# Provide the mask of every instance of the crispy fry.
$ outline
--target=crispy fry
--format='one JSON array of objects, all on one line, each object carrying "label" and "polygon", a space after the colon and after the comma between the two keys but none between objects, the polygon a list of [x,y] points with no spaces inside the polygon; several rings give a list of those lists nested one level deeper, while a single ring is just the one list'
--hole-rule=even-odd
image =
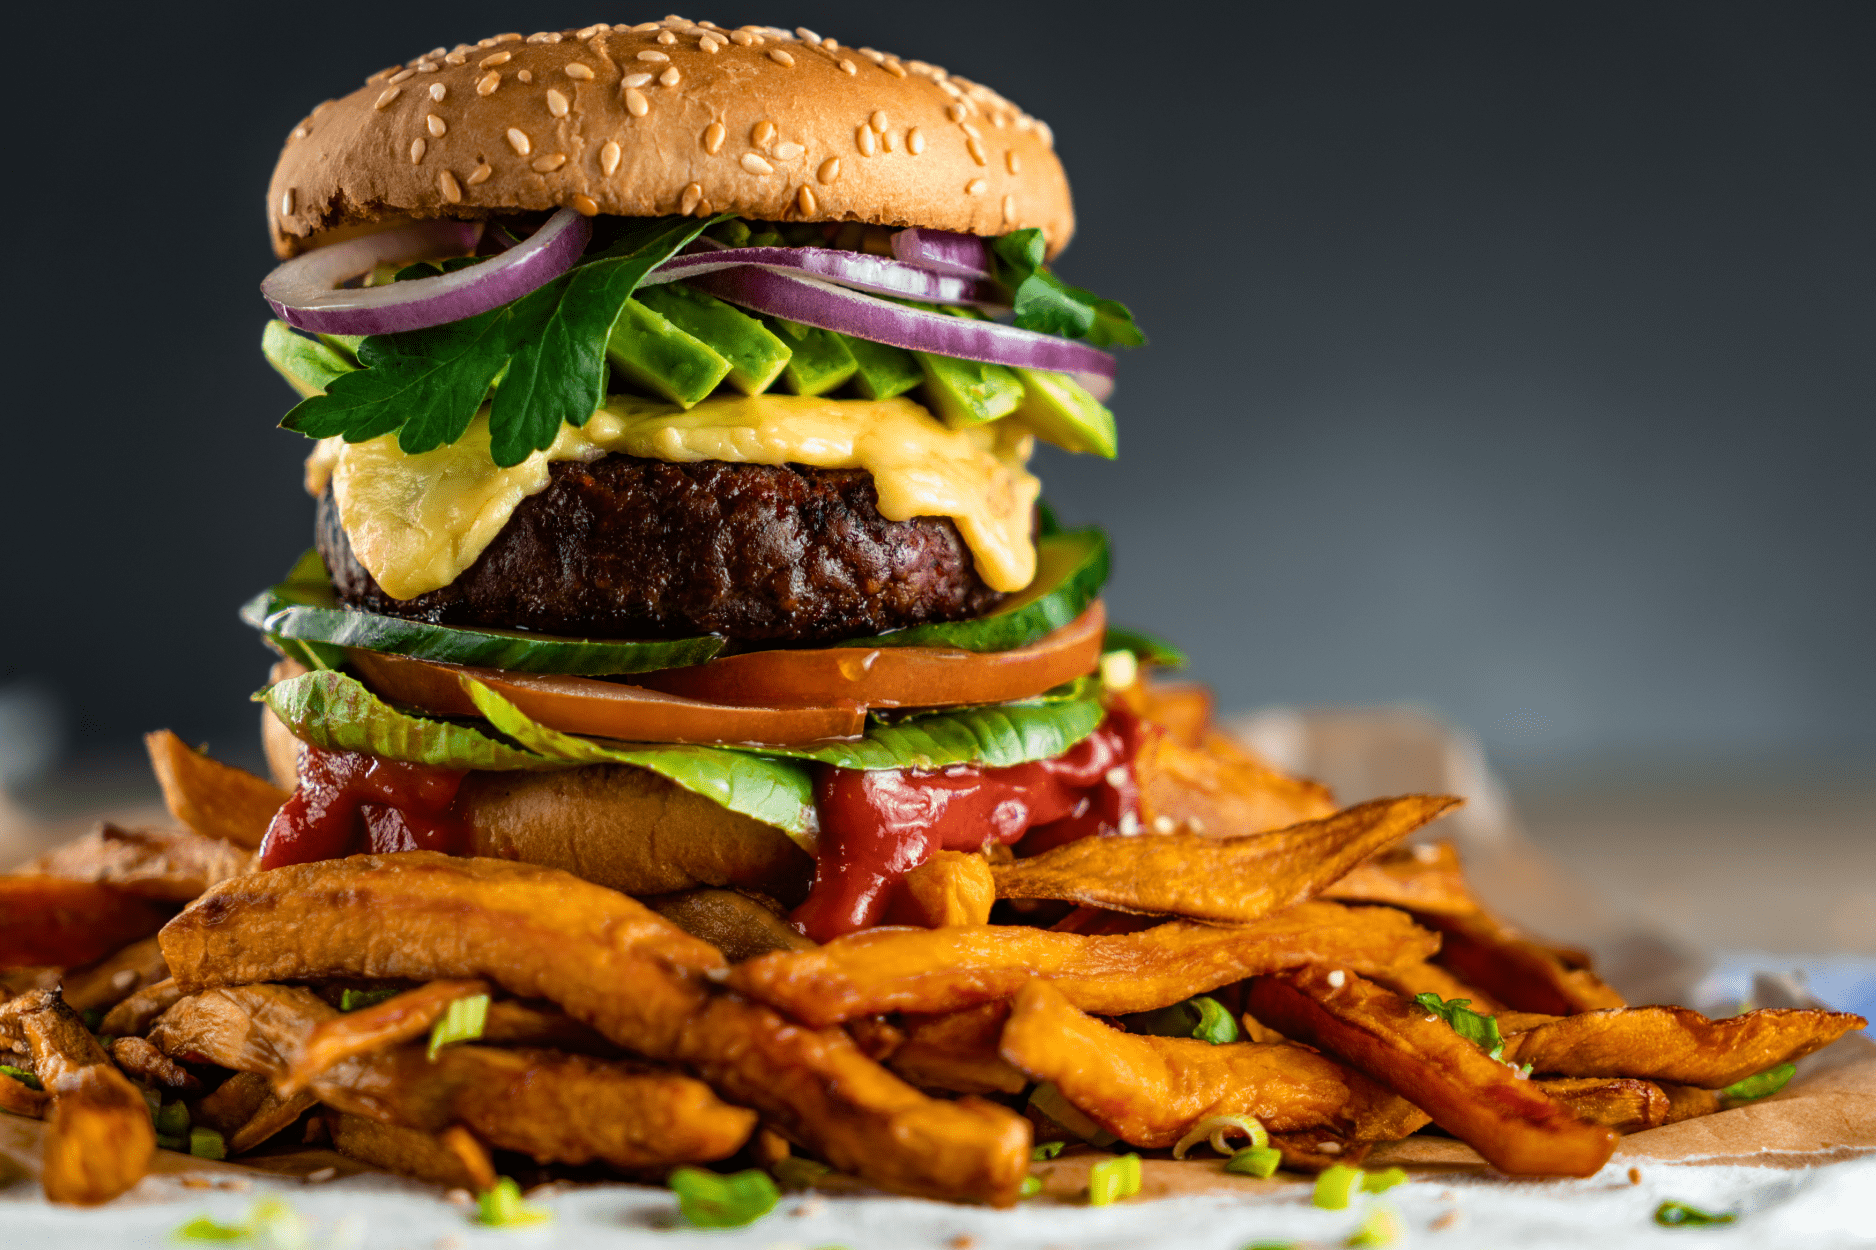
[{"label": "crispy fry", "polygon": [[288,792],[253,774],[218,762],[188,746],[171,731],[161,730],[146,735],[145,741],[152,768],[161,787],[168,810],[179,821],[202,836],[223,839],[250,850],[258,848],[276,811],[288,797]]},{"label": "crispy fry", "polygon": [[551,1004],[530,1003],[517,1000],[503,1000],[490,1003],[485,1020],[482,1041],[491,1044],[543,1047],[599,1057],[618,1057],[618,1048],[587,1026],[573,1019]]},{"label": "crispy fry", "polygon": [[106,1012],[100,1027],[100,1033],[112,1036],[142,1036],[151,1024],[184,995],[173,979],[167,978],[137,990]]},{"label": "crispy fry", "polygon": [[884,922],[934,928],[946,926],[987,924],[997,890],[990,866],[982,855],[941,849],[928,860],[904,875]]},{"label": "crispy fry", "polygon": [[154,935],[134,943],[91,965],[73,970],[65,975],[61,988],[62,998],[76,1011],[109,1009],[143,987],[168,979],[168,969],[162,958],[159,940]]},{"label": "crispy fry", "polygon": [[810,949],[815,943],[794,930],[782,915],[755,899],[734,890],[706,887],[645,898],[641,901],[686,932],[717,947],[732,963],[774,950]]},{"label": "crispy fry", "polygon": [[1665,1122],[1669,1124],[1714,1113],[1722,1109],[1722,1099],[1717,1091],[1669,1082],[1654,1082],[1669,1099],[1669,1112]]},{"label": "crispy fry", "polygon": [[998,1001],[947,1013],[932,1015],[909,1013],[904,1017],[905,1040],[886,1061],[891,1069],[919,1088],[978,1094],[1019,1093],[1028,1085],[1028,1078],[1002,1058],[999,1050],[1003,1027],[1009,1015],[1009,1003]]},{"label": "crispy fry", "polygon": [[466,1168],[460,1156],[434,1135],[340,1112],[327,1111],[325,1120],[335,1151],[381,1169],[435,1184],[474,1191],[480,1179]]},{"label": "crispy fry", "polygon": [[1668,1005],[1595,1011],[1535,1022],[1529,1017],[1500,1020],[1501,1031],[1508,1031],[1504,1059],[1517,1064],[1530,1063],[1535,1073],[1577,1077],[1632,1077],[1716,1089],[1812,1053],[1851,1030],[1866,1027],[1864,1018],[1855,1014],[1805,1009],[1764,1009],[1713,1021],[1690,1009]]},{"label": "crispy fry", "polygon": [[1330,816],[1337,808],[1329,791],[1318,783],[1277,772],[1222,733],[1207,733],[1197,745],[1185,745],[1169,734],[1150,735],[1136,756],[1135,771],[1140,788],[1139,815],[1147,830],[1168,832],[1177,829],[1223,836],[1242,836]]},{"label": "crispy fry", "polygon": [[1014,926],[955,927],[935,930],[876,929],[847,936],[812,951],[767,955],[734,967],[728,985],[810,1024],[826,1025],[881,1011],[946,1012],[1011,997],[1035,975],[1050,978],[1081,1010],[1108,1015],[1156,1009],[1251,975],[1325,961],[1372,971],[1425,959],[1438,940],[1396,910],[1308,902],[1247,926],[1227,927],[1175,921],[1136,933],[1093,937]]},{"label": "crispy fry", "polygon": [[253,856],[222,839],[192,832],[125,828],[104,821],[89,834],[34,859],[17,871],[24,875],[41,875],[113,886],[125,894],[186,903],[217,882],[252,870]]},{"label": "crispy fry", "polygon": [[1216,1045],[1197,1039],[1131,1035],[1079,1012],[1052,983],[1035,979],[1018,992],[1001,1040],[1001,1056],[1034,1080],[1053,1082],[1065,1098],[1108,1132],[1138,1147],[1170,1147],[1197,1122],[1215,1115],[1251,1114],[1269,1129],[1284,1131],[1331,1125],[1367,1141],[1376,1129],[1401,1137],[1426,1123],[1427,1117],[1396,1096],[1319,1055],[1295,1046],[1238,1042]]},{"label": "crispy fry", "polygon": [[1445,938],[1437,961],[1460,978],[1514,1009],[1557,1015],[1626,1005],[1622,997],[1595,975],[1585,952],[1539,943],[1482,910],[1469,915],[1416,914],[1427,924],[1441,931]]},{"label": "crispy fry", "polygon": [[1666,1122],[1670,1112],[1670,1100],[1661,1088],[1652,1082],[1622,1078],[1561,1078],[1535,1082],[1544,1092],[1566,1106],[1586,1123],[1604,1125],[1624,1135],[1656,1127]]},{"label": "crispy fry", "polygon": [[1120,911],[1174,915],[1223,923],[1248,923],[1313,896],[1371,853],[1405,836],[1462,801],[1450,796],[1413,795],[1364,803],[1329,816],[1266,833],[1236,837],[1182,833],[1084,838],[994,869],[998,897],[1059,899]]},{"label": "crispy fry", "polygon": [[198,1092],[202,1086],[200,1080],[182,1068],[145,1039],[134,1037],[115,1038],[109,1049],[110,1056],[126,1073],[149,1084],[189,1093]]},{"label": "crispy fry", "polygon": [[172,905],[131,895],[111,886],[38,875],[0,876],[0,967],[29,967],[39,965],[70,967],[92,963],[135,941],[155,933],[175,911]]},{"label": "crispy fry", "polygon": [[6,1075],[0,1075],[0,1111],[37,1118],[43,1116],[51,1096],[43,1090],[34,1089],[23,1082]]},{"label": "crispy fry", "polygon": [[154,1130],[143,1095],[121,1074],[73,1011],[52,991],[36,991],[0,1005],[0,1011],[16,1022],[31,1048],[34,1070],[51,1099],[41,1181],[47,1199],[58,1204],[93,1205],[111,1200],[137,1183],[147,1170],[155,1145]]},{"label": "crispy fry", "polygon": [[256,1148],[295,1122],[318,1102],[311,1092],[283,1096],[269,1089],[254,1111],[226,1137],[226,1150],[231,1155],[240,1155]]},{"label": "crispy fry", "polygon": [[499,1181],[487,1148],[467,1129],[460,1125],[454,1125],[437,1134],[437,1140],[460,1160],[466,1172],[473,1178],[475,1191],[482,1192],[493,1189]]},{"label": "crispy fry", "polygon": [[1199,683],[1161,683],[1143,675],[1136,682],[1113,693],[1138,716],[1165,729],[1168,737],[1182,746],[1196,749],[1206,736],[1211,724],[1213,701],[1209,688]]},{"label": "crispy fry", "polygon": [[238,1072],[226,1080],[213,1092],[194,1104],[192,1115],[195,1122],[223,1133],[230,1155],[239,1155],[257,1147],[294,1122],[318,1101],[308,1092],[285,1099],[275,1094],[268,1077],[258,1073]]},{"label": "crispy fry", "polygon": [[1498,1169],[1509,1174],[1587,1176],[1597,1171],[1613,1151],[1617,1136],[1605,1127],[1587,1125],[1505,1064],[1495,1061],[1441,1020],[1403,998],[1344,969],[1314,967],[1252,981],[1248,1009],[1288,1037],[1317,1046],[1417,1104],[1443,1128],[1466,1141]]},{"label": "crispy fry", "polygon": [[1027,1169],[1028,1126],[1005,1108],[970,1100],[933,1102],[864,1057],[843,1032],[800,1030],[766,1008],[713,993],[709,976],[727,968],[717,948],[685,934],[632,899],[554,870],[523,864],[413,852],[288,867],[225,882],[198,901],[163,932],[165,955],[184,986],[279,979],[487,977],[520,997],[548,998],[622,1047],[695,1070],[730,1101],[754,1108],[835,1166],[883,1188],[927,1196],[1013,1203]]},{"label": "crispy fry", "polygon": [[316,1023],[275,1087],[285,1096],[304,1090],[313,1077],[345,1059],[391,1046],[427,1033],[456,1000],[489,993],[488,982],[473,979],[436,981],[398,995],[384,1002]]},{"label": "crispy fry", "polygon": [[1502,1004],[1483,991],[1462,982],[1446,969],[1432,962],[1397,965],[1383,972],[1366,974],[1372,979],[1405,997],[1411,998],[1421,993],[1430,992],[1439,996],[1443,1001],[1466,1000],[1474,1011],[1493,1015],[1503,1009]]},{"label": "crispy fry", "polygon": [[1345,901],[1388,905],[1425,914],[1467,915],[1480,910],[1470,891],[1454,843],[1444,839],[1435,843],[1389,849],[1358,864],[1340,879],[1323,890],[1319,897]]},{"label": "crispy fry", "polygon": [[906,1040],[905,1032],[882,1014],[849,1021],[843,1027],[862,1052],[877,1062],[885,1063]]},{"label": "crispy fry", "polygon": [[1338,1164],[1357,1166],[1373,1148],[1373,1142],[1350,1142],[1332,1127],[1318,1127],[1302,1130],[1270,1134],[1271,1145],[1280,1150],[1282,1157],[1281,1166],[1289,1171],[1320,1172]]},{"label": "crispy fry", "polygon": [[306,988],[267,984],[221,986],[184,997],[162,1014],[148,1030],[148,1040],[166,1055],[184,1062],[208,1062],[232,1069],[276,1078],[288,1071],[306,1037],[316,1025],[340,1015]]}]

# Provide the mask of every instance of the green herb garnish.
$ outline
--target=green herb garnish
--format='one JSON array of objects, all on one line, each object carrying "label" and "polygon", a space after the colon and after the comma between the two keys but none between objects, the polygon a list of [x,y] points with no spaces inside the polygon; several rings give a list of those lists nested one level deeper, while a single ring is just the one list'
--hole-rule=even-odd
[{"label": "green herb garnish", "polygon": [[1138,1193],[1142,1185],[1142,1168],[1140,1156],[1136,1153],[1129,1153],[1094,1164],[1089,1173],[1089,1205],[1103,1206]]},{"label": "green herb garnish", "polygon": [[1448,1023],[1456,1033],[1477,1045],[1495,1060],[1500,1060],[1504,1049],[1504,1042],[1495,1017],[1471,1011],[1469,999],[1442,1000],[1438,995],[1429,992],[1416,995],[1413,1001]]},{"label": "green herb garnish", "polygon": [[215,1129],[197,1126],[190,1129],[188,1133],[188,1151],[192,1156],[215,1160],[226,1159],[226,1144],[222,1134]]},{"label": "green herb garnish", "polygon": [[1019,1189],[1019,1197],[1025,1199],[1033,1197],[1040,1193],[1043,1188],[1043,1181],[1038,1176],[1028,1175],[1024,1179]]},{"label": "green herb garnish", "polygon": [[198,1216],[175,1229],[172,1235],[175,1240],[217,1242],[244,1240],[250,1235],[246,1225],[221,1225],[206,1216]]},{"label": "green herb garnish", "polygon": [[1656,1209],[1653,1218],[1657,1224],[1669,1227],[1688,1227],[1722,1225],[1736,1222],[1737,1216],[1733,1213],[1711,1213],[1681,1202],[1671,1200],[1662,1202]]},{"label": "green herb garnish", "polygon": [[1795,1073],[1795,1064],[1787,1062],[1730,1085],[1720,1091],[1723,1098],[1731,1102],[1750,1101],[1766,1097],[1778,1092],[1787,1084]]},{"label": "green herb garnish", "polygon": [[1337,1164],[1326,1169],[1318,1175],[1312,1198],[1313,1205],[1319,1208],[1337,1210],[1347,1208],[1362,1182],[1364,1174],[1361,1168]]},{"label": "green herb garnish", "polygon": [[1011,290],[1017,328],[1085,340],[1096,347],[1143,345],[1145,341],[1126,306],[1063,283],[1048,268],[1045,262],[1046,247],[1040,229],[1032,228],[1011,233],[991,241],[990,248],[998,280]]},{"label": "green herb garnish", "polygon": [[429,1039],[427,1055],[434,1062],[442,1046],[473,1040],[482,1036],[489,1004],[489,995],[479,994],[451,1001],[442,1018],[433,1025]]},{"label": "green herb garnish", "polygon": [[154,1118],[155,1129],[159,1135],[175,1138],[183,1138],[189,1133],[191,1125],[191,1116],[186,1106],[181,1101],[173,1101],[162,1105]]},{"label": "green herb garnish", "polygon": [[1033,1145],[1031,1153],[1032,1161],[1040,1161],[1053,1159],[1059,1156],[1067,1144],[1065,1141],[1051,1141]]},{"label": "green herb garnish", "polygon": [[1369,1211],[1357,1229],[1343,1244],[1351,1250],[1360,1248],[1389,1246],[1399,1239],[1402,1230],[1399,1218],[1393,1211],[1384,1206],[1377,1206]]},{"label": "green herb garnish", "polygon": [[1215,999],[1208,996],[1197,996],[1165,1008],[1126,1017],[1125,1022],[1129,1032],[1155,1036],[1190,1037],[1216,1044],[1224,1044],[1237,1041],[1239,1037],[1238,1024],[1229,1011]]},{"label": "green herb garnish", "polygon": [[341,994],[340,1010],[347,1013],[369,1007],[388,1000],[402,991],[394,989],[358,990],[346,989]]},{"label": "green herb garnish", "polygon": [[779,1193],[768,1173],[753,1169],[727,1175],[693,1167],[680,1167],[672,1172],[666,1183],[679,1197],[680,1211],[687,1221],[696,1227],[725,1228],[745,1226],[769,1213],[779,1201]]},{"label": "green herb garnish", "polygon": [[550,1221],[553,1217],[550,1212],[528,1205],[522,1200],[518,1184],[510,1177],[500,1177],[495,1186],[479,1195],[477,1223],[495,1227],[522,1227]]},{"label": "green herb garnish", "polygon": [[1236,1174],[1249,1175],[1260,1178],[1270,1178],[1281,1165],[1282,1153],[1279,1148],[1268,1146],[1250,1146],[1236,1152],[1225,1162],[1225,1171]]},{"label": "green herb garnish", "polygon": [[0,1064],[0,1074],[11,1078],[34,1090],[43,1090],[43,1084],[34,1073],[12,1065]]}]

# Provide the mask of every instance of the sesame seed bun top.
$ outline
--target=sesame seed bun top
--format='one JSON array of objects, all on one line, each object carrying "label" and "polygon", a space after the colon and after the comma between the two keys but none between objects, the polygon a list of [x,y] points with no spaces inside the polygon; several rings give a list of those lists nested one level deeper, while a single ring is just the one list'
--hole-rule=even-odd
[{"label": "sesame seed bun top", "polygon": [[658,22],[495,37],[430,53],[372,75],[359,91],[317,107],[289,136],[269,188],[269,216],[275,251],[288,258],[324,232],[408,217],[478,217],[502,211],[571,207],[583,213],[634,216],[733,212],[753,220],[853,221],[995,235],[1026,227],[1041,227],[1053,255],[1074,231],[1070,192],[1048,128],[989,89],[922,62],[842,45],[809,32],[750,26],[732,30],[673,16]]}]

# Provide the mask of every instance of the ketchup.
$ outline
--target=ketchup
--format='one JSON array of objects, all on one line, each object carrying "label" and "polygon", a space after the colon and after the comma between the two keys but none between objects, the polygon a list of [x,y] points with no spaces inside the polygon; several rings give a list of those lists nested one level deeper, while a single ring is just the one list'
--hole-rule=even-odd
[{"label": "ketchup", "polygon": [[942,849],[976,851],[993,844],[1022,844],[1021,852],[1032,854],[1087,836],[1116,831],[1137,805],[1138,791],[1132,765],[1143,731],[1140,720],[1116,706],[1096,732],[1057,758],[998,769],[963,764],[933,771],[895,770],[864,771],[819,767],[814,781],[821,832],[816,875],[808,897],[790,916],[800,931],[819,943],[881,922],[900,878]]},{"label": "ketchup", "polygon": [[308,745],[301,750],[298,788],[272,818],[259,853],[260,869],[341,857],[355,853],[430,850],[459,854],[468,850],[467,828],[450,810],[466,772],[388,760],[365,753],[329,750]]}]

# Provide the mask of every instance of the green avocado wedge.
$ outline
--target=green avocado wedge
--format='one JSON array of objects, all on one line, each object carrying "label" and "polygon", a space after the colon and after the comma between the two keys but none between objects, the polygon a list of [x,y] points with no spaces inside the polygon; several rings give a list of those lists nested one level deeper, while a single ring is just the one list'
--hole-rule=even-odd
[{"label": "green avocado wedge", "polygon": [[1102,530],[1091,527],[1045,534],[1037,540],[1037,573],[1028,587],[1012,595],[995,613],[970,620],[920,625],[873,637],[850,640],[837,645],[848,647],[928,646],[987,652],[1011,650],[1031,644],[1075,620],[1094,601],[1107,581],[1110,564],[1108,541]]},{"label": "green avocado wedge", "polygon": [[283,582],[249,600],[241,609],[242,619],[294,652],[293,657],[319,669],[342,667],[344,654],[329,649],[352,647],[432,661],[521,672],[593,676],[621,675],[698,664],[714,657],[724,647],[723,639],[712,636],[653,641],[587,640],[513,631],[444,626],[340,608],[318,553],[308,550]]}]

